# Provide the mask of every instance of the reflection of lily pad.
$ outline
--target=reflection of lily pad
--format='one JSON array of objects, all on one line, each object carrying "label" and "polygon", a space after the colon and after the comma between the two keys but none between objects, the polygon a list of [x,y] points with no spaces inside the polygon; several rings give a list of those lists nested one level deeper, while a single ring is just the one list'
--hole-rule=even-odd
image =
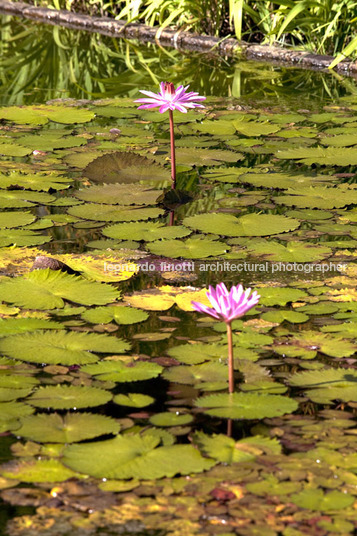
[{"label": "reflection of lily pad", "polygon": [[204,411],[213,416],[235,419],[259,419],[278,416],[293,412],[298,408],[298,404],[292,399],[279,395],[262,394],[262,395],[247,393],[235,393],[231,394],[216,394],[198,398],[195,405],[202,408],[209,408]]},{"label": "reflection of lily pad", "polygon": [[188,217],[183,220],[184,225],[203,232],[208,233],[219,234],[225,236],[265,236],[278,234],[296,229],[300,224],[298,220],[285,217],[281,215],[259,214],[248,214],[238,218],[232,215],[226,214],[209,213],[207,214],[201,214],[194,216]]}]

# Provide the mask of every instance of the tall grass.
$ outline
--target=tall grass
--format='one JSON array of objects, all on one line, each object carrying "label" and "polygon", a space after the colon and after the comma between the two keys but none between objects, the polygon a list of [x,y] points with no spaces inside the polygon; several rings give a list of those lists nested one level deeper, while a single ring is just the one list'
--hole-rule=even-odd
[{"label": "tall grass", "polygon": [[310,51],[316,53],[333,55],[335,58],[330,67],[334,66],[346,57],[355,57],[357,50],[357,0],[274,0],[273,2],[265,0],[33,0],[36,4],[49,5],[55,8],[62,8],[88,12],[95,14],[107,14],[116,18],[130,22],[139,21],[162,29],[168,26],[181,29],[191,29],[198,32],[218,36],[234,35],[239,39],[266,44],[278,44]]}]

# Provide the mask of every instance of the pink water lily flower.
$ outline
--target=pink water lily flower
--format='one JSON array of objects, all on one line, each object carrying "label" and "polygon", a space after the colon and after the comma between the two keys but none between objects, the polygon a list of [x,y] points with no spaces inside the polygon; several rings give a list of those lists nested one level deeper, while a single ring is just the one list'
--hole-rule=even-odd
[{"label": "pink water lily flower", "polygon": [[229,323],[242,316],[259,302],[260,297],[256,290],[251,294],[251,289],[244,290],[242,285],[233,286],[229,292],[224,283],[219,283],[216,288],[210,286],[207,296],[212,306],[212,308],[198,302],[192,302],[192,305],[196,311],[207,314],[219,320]]},{"label": "pink water lily flower", "polygon": [[229,393],[234,393],[234,363],[233,348],[232,321],[243,316],[245,313],[258,304],[260,297],[255,290],[251,295],[251,288],[244,290],[242,285],[233,286],[229,292],[224,283],[219,283],[216,288],[209,286],[209,290],[206,294],[212,306],[210,307],[198,302],[192,301],[191,304],[196,311],[209,315],[218,320],[226,322],[228,349],[228,367]]},{"label": "pink water lily flower", "polygon": [[177,110],[183,113],[187,113],[187,108],[204,108],[204,106],[198,102],[193,101],[202,101],[207,98],[199,95],[197,92],[187,92],[188,86],[185,87],[181,85],[175,90],[173,83],[169,82],[160,82],[160,92],[156,94],[150,91],[139,90],[149,98],[137,99],[135,102],[143,104],[137,109],[148,109],[158,107],[160,107],[158,112],[163,113],[170,109],[172,111]]}]

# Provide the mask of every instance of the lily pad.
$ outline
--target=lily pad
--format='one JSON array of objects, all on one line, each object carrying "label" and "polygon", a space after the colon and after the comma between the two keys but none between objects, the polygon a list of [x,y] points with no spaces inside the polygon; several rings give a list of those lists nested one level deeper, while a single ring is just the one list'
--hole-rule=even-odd
[{"label": "lily pad", "polygon": [[80,445],[71,445],[65,449],[63,463],[74,470],[99,478],[124,479],[134,478],[145,479],[156,479],[166,477],[172,477],[177,474],[184,474],[199,473],[210,468],[216,463],[212,460],[201,456],[198,450],[190,445],[177,445],[158,447],[159,438],[148,435],[141,437],[137,435],[119,436],[111,440]]},{"label": "lily pad", "polygon": [[205,408],[205,412],[212,416],[235,419],[259,419],[279,416],[296,411],[298,405],[295,400],[280,395],[241,393],[235,393],[231,394],[214,394],[196,399],[195,405],[201,408]]},{"label": "lily pad", "polygon": [[117,337],[101,334],[78,332],[65,332],[61,331],[39,331],[17,335],[14,335],[0,339],[0,351],[7,356],[24,361],[35,363],[40,363],[74,365],[97,362],[97,357],[90,352],[109,353],[121,353],[129,349],[130,345]]},{"label": "lily pad", "polygon": [[178,412],[165,412],[161,413],[157,413],[150,418],[150,421],[153,425],[166,427],[167,426],[180,426],[188,424],[193,421],[193,416],[189,414],[181,414]]},{"label": "lily pad", "polygon": [[142,408],[152,404],[156,401],[153,397],[139,393],[129,393],[128,395],[122,394],[115,395],[113,399],[113,402],[119,405],[138,408]]},{"label": "lily pad", "polygon": [[104,405],[112,399],[112,394],[109,392],[98,388],[82,386],[62,385],[58,385],[54,386],[47,386],[38,388],[26,401],[28,403],[33,406],[42,408],[65,409],[74,409],[99,406],[100,405]]},{"label": "lily pad", "polygon": [[122,208],[116,205],[103,205],[92,203],[87,203],[78,206],[70,207],[68,211],[69,214],[80,218],[102,222],[111,221],[116,222],[123,221],[129,221],[146,220],[150,218],[156,218],[164,214],[163,210],[156,208],[150,208],[138,206],[133,206]]},{"label": "lily pad", "polygon": [[1,466],[0,469],[0,474],[5,477],[29,483],[48,482],[62,482],[75,477],[81,476],[70,469],[61,464],[59,460],[54,459],[50,460],[32,460],[28,461],[22,460],[15,460]]},{"label": "lily pad", "polygon": [[69,187],[73,181],[72,179],[63,176],[56,172],[26,173],[15,171],[11,171],[8,175],[0,174],[0,183],[2,188],[8,188],[18,186],[27,189],[38,191],[61,190]]},{"label": "lily pad", "polygon": [[296,374],[289,379],[289,384],[293,386],[298,386],[309,390],[305,393],[312,401],[323,404],[329,404],[336,400],[341,400],[347,402],[357,402],[357,372],[353,369],[326,369],[315,371],[304,371]]},{"label": "lily pad", "polygon": [[159,222],[133,222],[131,223],[125,223],[113,225],[104,229],[103,234],[111,238],[123,240],[134,240],[148,242],[154,241],[160,239],[172,239],[185,237],[191,233],[190,230],[181,226],[174,226],[168,227]]},{"label": "lily pad", "polygon": [[245,215],[238,218],[232,215],[226,214],[208,213],[188,217],[183,220],[183,224],[188,227],[207,233],[212,233],[227,236],[237,237],[240,236],[266,236],[278,234],[296,229],[301,224],[298,220],[286,217],[281,215],[255,214],[254,213]]},{"label": "lily pad", "polygon": [[148,318],[148,314],[141,310],[130,307],[122,306],[108,306],[104,307],[99,307],[87,310],[82,314],[82,318],[87,321],[93,323],[101,323],[106,324],[114,321],[120,325],[128,325],[144,321]]},{"label": "lily pad", "polygon": [[36,270],[14,279],[3,279],[0,289],[0,300],[18,305],[18,306],[33,309],[43,309],[41,310],[60,308],[64,307],[64,299],[77,303],[87,305],[102,305],[113,301],[117,298],[119,294],[117,290],[109,285],[89,281],[79,276],[71,275],[64,272],[47,269],[45,270]]},{"label": "lily pad", "polygon": [[226,253],[229,248],[226,244],[206,238],[190,238],[184,241],[178,240],[167,240],[152,242],[147,246],[150,251],[155,254],[158,255],[175,258],[197,259],[206,258],[212,256],[218,256]]},{"label": "lily pad", "polygon": [[96,203],[127,205],[149,205],[156,204],[156,201],[162,192],[159,190],[153,190],[145,186],[138,184],[106,184],[104,185],[98,185],[76,191],[75,194],[79,199]]},{"label": "lily pad", "polygon": [[[120,426],[117,422],[109,417],[101,415],[82,413],[71,413],[61,416],[58,414],[39,414],[22,418],[22,426],[16,432],[18,435],[27,439],[41,443],[70,443],[77,442],[108,434],[118,434]],[[31,410],[30,406],[26,406]]]},{"label": "lily pad", "polygon": [[292,495],[290,498],[291,502],[302,508],[306,508],[310,510],[315,510],[325,512],[340,510],[343,510],[350,506],[354,503],[354,496],[337,490],[333,490],[326,493],[321,489],[317,488],[313,489],[303,489],[300,493]]},{"label": "lily pad", "polygon": [[163,368],[159,365],[155,363],[145,362],[129,363],[125,363],[115,360],[106,360],[94,365],[87,365],[82,368],[83,372],[93,375],[99,380],[104,381],[113,381],[118,383],[140,381],[151,379],[157,377],[162,372]]},{"label": "lily pad", "polygon": [[0,212],[0,228],[8,228],[21,227],[29,224],[33,222],[36,218],[29,212]]}]

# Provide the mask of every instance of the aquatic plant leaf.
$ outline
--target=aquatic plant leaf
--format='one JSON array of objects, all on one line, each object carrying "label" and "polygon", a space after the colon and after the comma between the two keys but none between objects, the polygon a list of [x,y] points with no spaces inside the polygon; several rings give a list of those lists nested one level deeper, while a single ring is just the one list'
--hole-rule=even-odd
[{"label": "aquatic plant leaf", "polygon": [[49,172],[31,173],[24,173],[20,171],[12,170],[7,175],[0,173],[0,183],[2,188],[19,187],[37,191],[60,190],[68,188],[73,183],[73,179],[65,177],[54,171]]},{"label": "aquatic plant leaf", "polygon": [[95,182],[106,183],[130,183],[143,181],[158,182],[164,182],[165,185],[171,183],[170,171],[156,164],[148,158],[131,152],[122,152],[118,151],[97,158],[91,161],[84,170],[84,176]]},{"label": "aquatic plant leaf", "polygon": [[252,493],[259,496],[280,496],[289,495],[300,490],[302,486],[301,482],[291,481],[281,481],[277,478],[271,475],[267,475],[262,481],[255,482],[251,482],[247,483],[247,490]]},{"label": "aquatic plant leaf", "polygon": [[177,474],[184,474],[199,473],[210,468],[216,463],[212,460],[201,456],[198,450],[190,445],[174,445],[155,448],[159,442],[158,438],[148,435],[141,437],[137,435],[126,436],[118,436],[111,440],[80,445],[72,445],[66,448],[64,452],[63,463],[74,470],[99,478],[124,479],[134,478],[145,479],[156,479],[166,477],[172,477]]},{"label": "aquatic plant leaf", "polygon": [[185,237],[191,233],[190,230],[181,226],[174,226],[168,227],[159,222],[133,222],[131,223],[123,223],[110,226],[103,229],[103,234],[111,238],[123,240],[134,240],[148,242],[154,241],[160,239],[172,239]]},{"label": "aquatic plant leaf", "polygon": [[35,330],[54,329],[58,330],[66,327],[61,323],[45,319],[37,318],[33,318],[18,318],[0,319],[0,337],[2,337],[19,333],[37,331]]},{"label": "aquatic plant leaf", "polygon": [[202,173],[202,177],[209,180],[214,181],[232,183],[237,183],[242,182],[240,177],[249,171],[249,168],[244,168],[230,167],[232,168],[209,169]]},{"label": "aquatic plant leaf", "polygon": [[0,402],[0,421],[9,421],[15,419],[23,418],[30,415],[34,412],[34,409],[27,405],[22,402],[11,401],[7,402]]},{"label": "aquatic plant leaf", "polygon": [[0,247],[4,247],[14,245],[19,247],[28,246],[34,246],[43,244],[50,241],[52,237],[38,234],[30,230],[20,229],[14,229],[9,230],[5,229],[0,229]]},{"label": "aquatic plant leaf", "polygon": [[86,305],[103,305],[114,301],[119,295],[118,291],[110,285],[89,281],[79,276],[71,275],[64,272],[47,269],[45,270],[36,270],[14,279],[7,279],[3,280],[0,289],[0,300],[11,303],[30,309],[40,309],[44,310],[64,307],[64,300]]},{"label": "aquatic plant leaf", "polygon": [[298,160],[299,163],[303,163],[307,165],[316,164],[338,166],[342,166],[357,165],[357,150],[354,148],[341,148],[329,147],[325,148],[319,147],[314,147],[312,148],[290,149],[283,151],[277,151],[274,156],[280,159],[294,160]]},{"label": "aquatic plant leaf", "polygon": [[260,297],[261,295],[260,303],[266,306],[273,306],[278,305],[283,306],[290,302],[294,302],[303,298],[306,297],[306,292],[302,290],[298,289],[291,288],[285,287],[263,287],[258,290]]},{"label": "aquatic plant leaf", "polygon": [[[114,420],[107,416],[83,413],[68,413],[64,415],[39,413],[39,414],[27,417],[21,419],[22,425],[17,431],[17,435],[36,442],[43,443],[70,443],[77,442],[108,434],[117,434],[120,428],[119,424]],[[32,409],[29,405],[27,408]]]},{"label": "aquatic plant leaf", "polygon": [[185,344],[173,347],[168,350],[167,354],[172,357],[185,364],[190,364],[194,365],[213,360],[226,359],[227,353],[227,347],[223,345],[202,343],[195,343],[193,344]]},{"label": "aquatic plant leaf", "polygon": [[32,149],[18,145],[14,143],[2,143],[0,139],[0,155],[14,157],[23,157],[28,155],[32,153]]},{"label": "aquatic plant leaf", "polygon": [[48,193],[27,191],[21,190],[0,190],[0,208],[32,208],[36,203],[43,204],[49,204],[53,202],[56,198]]},{"label": "aquatic plant leaf", "polygon": [[214,394],[196,399],[195,405],[201,408],[205,408],[205,412],[212,416],[235,419],[259,419],[278,416],[294,412],[299,407],[295,400],[280,395],[241,393],[236,392],[232,394]]},{"label": "aquatic plant leaf", "polygon": [[335,147],[347,147],[352,146],[357,144],[357,133],[356,130],[354,134],[345,134],[337,135],[330,137],[321,138],[319,141],[322,145],[332,146]]},{"label": "aquatic plant leaf", "polygon": [[36,407],[58,409],[74,409],[99,406],[100,405],[104,405],[112,399],[112,394],[106,390],[93,387],[68,385],[60,385],[52,386],[39,387],[25,402]]},{"label": "aquatic plant leaf", "polygon": [[307,188],[299,188],[289,189],[286,195],[280,196],[277,198],[278,202],[290,206],[296,206],[302,208],[312,208],[327,209],[343,207],[347,205],[357,203],[357,190],[345,188],[330,188],[318,186]]},{"label": "aquatic plant leaf", "polygon": [[105,307],[99,307],[87,310],[81,315],[84,320],[93,323],[101,323],[106,324],[114,321],[120,325],[128,325],[145,321],[149,315],[142,310],[124,306],[107,306]]},{"label": "aquatic plant leaf", "polygon": [[71,136],[62,137],[65,132],[49,131],[47,130],[42,133],[33,135],[29,134],[15,139],[19,144],[34,150],[49,152],[58,149],[78,147],[86,144],[88,140],[82,137],[75,136],[71,135]]},{"label": "aquatic plant leaf", "polygon": [[230,120],[221,119],[219,120],[207,121],[207,120],[201,123],[194,124],[190,125],[190,130],[201,132],[203,134],[211,134],[217,136],[225,136],[235,134],[236,130],[234,125]]},{"label": "aquatic plant leaf", "polygon": [[299,312],[302,308],[299,308],[299,311],[279,310],[265,312],[261,316],[262,319],[271,322],[281,323],[287,321],[291,323],[301,323],[306,322],[310,317],[306,314]]},{"label": "aquatic plant leaf", "polygon": [[70,207],[68,211],[70,215],[89,220],[93,220],[99,222],[114,221],[112,222],[127,221],[146,220],[150,218],[156,218],[164,214],[163,210],[156,208],[143,208],[140,206],[132,206],[123,208],[116,205],[103,205],[92,203],[86,203],[86,204]]},{"label": "aquatic plant leaf", "polygon": [[174,426],[180,426],[188,424],[193,421],[193,416],[189,414],[181,414],[177,412],[163,412],[161,413],[157,413],[149,419],[150,423],[156,426],[161,426],[165,427]]},{"label": "aquatic plant leaf", "polygon": [[248,243],[247,248],[248,253],[252,255],[266,258],[270,260],[281,262],[292,262],[303,263],[317,261],[321,260],[331,255],[332,251],[329,247],[313,243],[292,241],[288,242],[284,245],[279,243],[266,240],[260,241],[256,240]]},{"label": "aquatic plant leaf", "polygon": [[238,217],[229,214],[208,213],[187,217],[183,221],[183,225],[206,233],[210,233],[233,237],[244,236],[265,236],[278,234],[296,229],[301,224],[298,220],[285,217],[281,215],[255,214],[253,213]]},{"label": "aquatic plant leaf", "polygon": [[280,129],[280,127],[267,122],[257,122],[251,121],[237,120],[232,122],[237,131],[245,136],[254,137],[262,136],[266,136],[270,134],[278,132]]},{"label": "aquatic plant leaf", "polygon": [[70,469],[61,464],[59,460],[54,459],[44,460],[38,459],[36,460],[14,460],[1,466],[0,467],[0,474],[4,477],[17,480],[28,483],[47,482],[62,482],[72,478],[82,477]]},{"label": "aquatic plant leaf", "polygon": [[79,199],[96,203],[110,204],[115,205],[149,205],[156,204],[157,198],[162,194],[162,190],[153,190],[146,186],[139,184],[106,184],[102,185],[98,185],[76,191],[75,194]]},{"label": "aquatic plant leaf", "polygon": [[227,252],[230,248],[225,244],[218,241],[210,240],[207,238],[189,238],[185,241],[177,240],[161,240],[149,243],[147,247],[153,254],[175,258],[198,259],[221,255]]},{"label": "aquatic plant leaf", "polygon": [[220,362],[207,362],[202,364],[188,366],[184,365],[171,367],[164,370],[162,377],[171,382],[176,382],[176,383],[192,385],[197,383],[206,382],[227,382],[227,375],[228,373],[227,366]]},{"label": "aquatic plant leaf", "polygon": [[31,107],[26,107],[10,106],[1,108],[0,109],[0,119],[4,119],[15,123],[22,124],[43,125],[48,122],[48,118],[36,112],[36,109]]},{"label": "aquatic plant leaf", "polygon": [[243,159],[245,157],[240,153],[226,150],[214,149],[178,148],[176,152],[176,162],[182,165],[195,166],[210,166],[219,165],[223,162],[235,163]]},{"label": "aquatic plant leaf", "polygon": [[39,331],[17,335],[13,335],[0,339],[0,351],[7,356],[24,361],[35,363],[41,363],[71,365],[76,365],[96,362],[98,358],[90,352],[109,353],[121,353],[129,349],[130,344],[114,336],[102,334],[79,332],[65,332],[61,331]]},{"label": "aquatic plant leaf", "polygon": [[21,227],[29,224],[35,221],[36,217],[29,212],[20,212],[0,212],[0,228],[8,228]]},{"label": "aquatic plant leaf", "polygon": [[306,394],[312,401],[324,404],[330,404],[334,400],[341,400],[347,402],[357,402],[357,372],[353,369],[331,369],[333,368],[315,371],[305,371],[297,373],[289,378],[289,384],[293,386],[298,386],[307,389]]},{"label": "aquatic plant leaf", "polygon": [[302,508],[306,508],[310,510],[314,510],[326,512],[345,509],[353,504],[355,499],[352,495],[336,490],[329,491],[325,493],[322,489],[318,488],[313,489],[305,489],[298,493],[290,496],[290,501]]},{"label": "aquatic plant leaf", "polygon": [[20,398],[25,398],[32,392],[32,388],[20,389],[13,389],[4,387],[0,387],[0,402],[7,402],[19,399]]},{"label": "aquatic plant leaf", "polygon": [[152,404],[155,402],[155,399],[151,396],[139,393],[130,393],[126,395],[122,394],[114,395],[113,402],[119,405],[138,408],[142,408]]},{"label": "aquatic plant leaf", "polygon": [[124,297],[124,301],[133,307],[137,307],[145,310],[160,311],[167,310],[176,303],[180,308],[186,311],[194,311],[191,301],[198,301],[206,305],[211,305],[206,295],[207,289],[194,289],[191,287],[177,287],[166,285],[160,287],[136,292],[132,294]]},{"label": "aquatic plant leaf", "polygon": [[151,379],[157,377],[162,372],[163,368],[159,364],[148,362],[124,363],[117,360],[106,360],[94,365],[87,365],[81,368],[84,372],[95,376],[97,380],[106,381],[113,381],[118,383],[140,381]]},{"label": "aquatic plant leaf", "polygon": [[324,333],[312,331],[304,331],[300,333],[294,334],[290,342],[293,345],[300,346],[309,350],[317,350],[329,356],[339,358],[348,357],[354,354],[357,349],[357,345],[350,341]]},{"label": "aquatic plant leaf", "polygon": [[[0,375],[0,388],[23,389],[31,388],[31,389],[39,383],[38,379],[32,376],[28,376],[21,374],[13,374],[9,373],[9,374]],[[23,372],[26,374],[26,371]]]},{"label": "aquatic plant leaf", "polygon": [[[257,454],[263,453],[259,449],[260,446],[264,451],[268,451],[278,455],[281,451],[281,446],[277,440],[258,436],[248,437],[236,442],[234,439],[222,434],[214,434],[210,436],[200,432],[196,432],[193,438],[195,443],[204,454],[220,462],[229,464],[234,463],[254,460]],[[254,448],[249,451],[249,444]]]}]

